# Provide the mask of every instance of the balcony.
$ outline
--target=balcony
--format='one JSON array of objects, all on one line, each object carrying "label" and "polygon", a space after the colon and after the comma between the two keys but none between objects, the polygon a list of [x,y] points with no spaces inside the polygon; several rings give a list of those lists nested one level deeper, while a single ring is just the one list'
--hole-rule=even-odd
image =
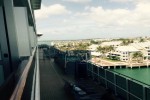
[{"label": "balcony", "polygon": [[[11,79],[6,86],[5,86],[3,91],[6,91],[4,92],[1,91],[2,96],[1,94],[0,98],[7,100],[9,99],[12,100],[45,100],[72,100],[72,97],[68,96],[63,89],[65,82],[64,80],[68,80],[72,82],[74,81],[72,77],[68,76],[65,76],[63,71],[54,63],[53,59],[49,59],[49,57],[44,54],[43,49],[39,49],[39,51],[36,47],[32,53],[32,56],[29,57],[29,59],[23,60],[20,64],[19,66],[20,68],[10,79]],[[13,79],[18,79],[17,83],[15,85],[14,81],[10,81]],[[14,87],[16,88],[11,88]],[[13,82],[13,86],[12,84]]]}]

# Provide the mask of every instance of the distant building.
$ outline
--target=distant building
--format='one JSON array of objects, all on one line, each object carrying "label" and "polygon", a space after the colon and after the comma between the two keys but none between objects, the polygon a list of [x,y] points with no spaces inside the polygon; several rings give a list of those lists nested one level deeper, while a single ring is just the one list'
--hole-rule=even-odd
[{"label": "distant building", "polygon": [[121,45],[122,41],[111,41],[109,42],[105,42],[101,43],[102,48],[103,47],[107,46],[111,46],[115,48],[116,48]]},{"label": "distant building", "polygon": [[99,45],[93,44],[89,46],[88,49],[89,50],[92,52],[96,52],[97,51],[97,47],[99,47]]},{"label": "distant building", "polygon": [[147,58],[150,59],[150,40],[149,42],[145,42],[135,43],[130,44],[130,46],[132,46],[139,50],[143,53],[144,58],[146,61]]},{"label": "distant building", "polygon": [[98,57],[102,54],[99,52],[91,52],[91,55],[94,56]]},{"label": "distant building", "polygon": [[110,41],[112,39],[106,38],[100,38],[96,39],[91,39],[94,41]]}]

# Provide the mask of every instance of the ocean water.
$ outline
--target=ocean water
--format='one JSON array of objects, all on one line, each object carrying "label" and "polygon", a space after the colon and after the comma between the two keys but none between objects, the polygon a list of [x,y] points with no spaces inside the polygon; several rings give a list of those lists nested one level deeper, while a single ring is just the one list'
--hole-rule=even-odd
[{"label": "ocean water", "polygon": [[111,71],[114,71],[120,74],[124,75],[133,79],[141,82],[145,84],[150,85],[150,68],[136,68],[130,69],[132,68],[122,68],[118,69],[111,69]]}]

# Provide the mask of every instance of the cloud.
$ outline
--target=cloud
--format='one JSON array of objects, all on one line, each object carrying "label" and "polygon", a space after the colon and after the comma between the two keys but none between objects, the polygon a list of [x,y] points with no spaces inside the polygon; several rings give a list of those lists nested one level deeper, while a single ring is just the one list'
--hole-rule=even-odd
[{"label": "cloud", "polygon": [[105,9],[102,7],[101,6],[97,7],[88,7],[88,10],[85,6],[86,12],[79,12],[74,15],[78,17],[82,17],[89,18],[86,20],[92,20],[96,22],[94,23],[100,24],[98,25],[106,27],[108,26],[112,26],[116,27],[117,26],[122,27],[127,26],[125,27],[133,26],[131,27],[138,26],[149,26],[150,22],[150,3],[138,2],[140,3],[137,3],[134,9],[119,9],[121,8],[115,9]]},{"label": "cloud", "polygon": [[93,0],[62,0],[64,1],[77,3],[88,3],[92,1]]},{"label": "cloud", "polygon": [[138,1],[136,0],[108,0],[111,2],[117,2],[122,3],[129,2]]},{"label": "cloud", "polygon": [[[49,22],[46,26],[42,26],[41,29],[39,27],[39,31],[43,33],[43,35],[41,39],[68,39],[87,38],[95,38],[102,37],[100,38],[121,37],[128,37],[145,35],[149,36],[150,28],[150,0],[134,0],[136,1],[132,1],[134,6],[130,9],[126,8],[113,8],[113,9],[106,7],[105,8],[101,6],[95,6],[87,5],[84,10],[73,13],[72,13],[68,16],[62,17],[58,17],[60,18],[59,20],[54,18],[49,18],[47,22]],[[49,13],[45,15],[47,15],[48,18],[51,15],[58,15]],[[66,15],[69,11],[67,9]],[[39,22],[37,25],[41,25]]]},{"label": "cloud", "polygon": [[141,3],[141,2],[145,3],[150,2],[150,0],[108,0],[111,2],[124,3],[130,3],[128,2],[132,3],[131,2],[136,4],[137,3]]},{"label": "cloud", "polygon": [[70,11],[66,9],[66,7],[60,4],[56,4],[48,6],[46,6],[42,4],[41,7],[41,9],[40,10],[36,10],[35,13],[35,17],[38,19],[42,19],[50,17],[48,16],[58,15],[62,15],[72,13]]}]

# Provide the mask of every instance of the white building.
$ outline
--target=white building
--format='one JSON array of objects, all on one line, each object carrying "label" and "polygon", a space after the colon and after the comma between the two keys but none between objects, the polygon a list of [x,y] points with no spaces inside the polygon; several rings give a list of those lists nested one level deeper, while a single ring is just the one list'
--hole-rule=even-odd
[{"label": "white building", "polygon": [[148,58],[150,59],[150,41],[148,42],[134,43],[130,44],[130,46],[133,46],[142,52],[145,60]]},{"label": "white building", "polygon": [[99,52],[97,52],[97,47],[99,47],[99,45],[93,44],[89,46],[88,49],[90,52],[91,50],[91,55],[94,56],[100,56],[102,54]]},{"label": "white building", "polygon": [[133,53],[141,51],[136,48],[132,46],[120,46],[116,48],[116,52],[118,56],[119,53],[120,57],[119,55],[120,59],[120,61],[129,61],[129,59],[132,55]]},{"label": "white building", "polygon": [[94,56],[98,57],[102,55],[101,54],[100,52],[91,52],[91,55]]},{"label": "white building", "polygon": [[115,48],[116,48],[121,45],[122,41],[112,41],[108,42],[105,42],[101,43],[101,47],[110,46],[111,46]]}]

